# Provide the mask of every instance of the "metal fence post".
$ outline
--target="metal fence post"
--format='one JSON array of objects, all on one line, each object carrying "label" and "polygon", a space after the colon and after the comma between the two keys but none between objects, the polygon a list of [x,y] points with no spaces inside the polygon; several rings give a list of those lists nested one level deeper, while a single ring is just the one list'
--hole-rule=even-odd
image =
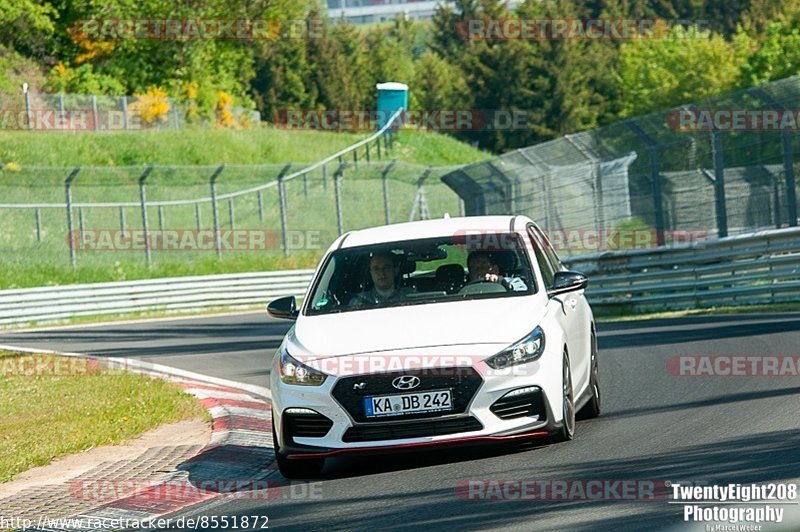
[{"label": "metal fence post", "polygon": [[218,259],[221,257],[221,239],[217,201],[217,196],[216,181],[218,177],[224,169],[225,165],[221,164],[215,171],[210,178],[211,196],[214,232],[215,236],[215,248]]},{"label": "metal fence post", "polygon": [[345,163],[342,163],[334,174],[333,178],[334,182],[335,199],[337,220],[337,225],[338,235],[343,235],[343,224],[341,204],[341,200],[340,183],[344,173]]},{"label": "metal fence post", "polygon": [[127,95],[123,95],[122,98],[122,102],[123,124],[123,129],[125,130],[129,130],[128,117]]},{"label": "metal fence post", "polygon": [[64,99],[64,93],[60,92],[58,96],[59,98],[59,110],[63,117],[64,115],[65,110]]},{"label": "metal fence post", "polygon": [[148,233],[148,222],[146,202],[146,195],[145,184],[146,180],[152,171],[154,165],[150,165],[145,170],[139,179],[140,205],[141,208],[142,224],[144,234],[145,256],[148,269],[151,268],[152,261],[151,263],[150,237]]},{"label": "metal fence post", "polygon": [[365,146],[366,148],[366,162],[369,163],[370,163],[370,153],[369,142],[367,142]]},{"label": "metal fence post", "polygon": [[92,96],[92,106],[93,126],[93,130],[97,130],[101,128],[98,127],[98,117],[97,98],[94,93]]},{"label": "metal fence post", "polygon": [[563,137],[587,159],[591,162],[592,168],[592,176],[594,192],[594,198],[595,220],[599,234],[600,249],[606,249],[607,239],[605,224],[605,208],[602,183],[602,176],[600,170],[600,158],[596,152],[591,147],[586,145],[580,137],[572,135],[566,135]]},{"label": "metal fence post", "polygon": [[234,202],[234,198],[229,198],[228,202],[228,206],[229,216],[230,227],[232,230],[235,229],[235,223]]},{"label": "metal fence post", "polygon": [[27,126],[29,130],[33,128],[33,122],[31,114],[30,104],[30,100],[28,88],[28,84],[23,82],[22,90],[23,89],[24,99],[25,105]]},{"label": "metal fence post", "polygon": [[728,230],[726,200],[725,194],[724,167],[723,148],[720,130],[712,129],[711,132],[712,148],[714,164],[714,172],[715,178],[714,182],[715,194],[715,199],[718,233],[718,237],[723,238],[728,236]]},{"label": "metal fence post", "polygon": [[173,114],[173,128],[176,129],[180,129],[180,119],[178,111],[178,106],[173,101],[172,106]]},{"label": "metal fence post", "polygon": [[393,160],[382,172],[381,176],[382,182],[383,194],[383,198],[385,217],[385,224],[389,225],[390,223],[389,194],[388,189],[388,175],[392,168],[395,164],[397,160]]},{"label": "metal fence post", "polygon": [[119,215],[120,231],[125,233],[126,229],[126,223],[124,207],[120,207],[119,210]]},{"label": "metal fence post", "polygon": [[[787,213],[789,226],[797,226],[798,222],[797,202],[793,161],[792,134],[787,128],[781,128],[782,153],[787,197]],[[759,88],[752,88],[747,91],[777,111],[782,112],[786,112],[785,107],[780,104],[771,96],[763,90]],[[780,220],[776,225],[780,227]]]},{"label": "metal fence post", "polygon": [[798,224],[798,215],[796,189],[793,160],[792,134],[785,129],[781,130],[784,172],[787,198],[788,225],[795,228]]},{"label": "metal fence post", "polygon": [[72,267],[75,268],[77,265],[75,248],[76,240],[73,231],[72,204],[71,185],[74,180],[81,169],[81,167],[75,167],[65,180],[65,193],[67,216],[67,221],[68,237],[70,261]]},{"label": "metal fence post", "polygon": [[652,188],[653,201],[657,242],[660,247],[666,244],[665,236],[666,228],[665,228],[660,169],[660,163],[657,143],[648,135],[634,122],[627,120],[623,123],[648,145],[650,160],[650,176]]},{"label": "metal fence post", "polygon": [[281,230],[281,244],[285,255],[288,255],[287,228],[287,216],[286,207],[287,207],[285,195],[285,185],[282,174],[278,176],[279,207]]},{"label": "metal fence post", "polygon": [[164,231],[165,223],[164,209],[162,205],[159,205],[158,208],[159,230],[163,232]]},{"label": "metal fence post", "polygon": [[323,163],[322,170],[322,175],[323,187],[324,191],[327,191],[327,184],[328,178],[327,173],[328,175],[327,169],[327,165]]},{"label": "metal fence post", "polygon": [[35,212],[36,234],[37,242],[41,242],[41,216],[40,209],[36,207]]},{"label": "metal fence post", "polygon": [[79,232],[81,236],[81,243],[83,243],[84,239],[85,232],[84,213],[83,208],[79,206],[79,213],[78,211],[79,217]]},{"label": "metal fence post", "polygon": [[376,148],[378,160],[379,158],[380,160],[382,156],[381,151],[380,141],[380,137],[379,136],[376,140]]},{"label": "metal fence post", "polygon": [[200,205],[199,203],[195,203],[195,210],[196,226],[198,231],[202,230],[201,229],[202,224],[201,215]]},{"label": "metal fence post", "polygon": [[263,201],[263,191],[259,190],[257,194],[258,209],[259,213],[259,218],[261,223],[264,223],[265,219]]}]

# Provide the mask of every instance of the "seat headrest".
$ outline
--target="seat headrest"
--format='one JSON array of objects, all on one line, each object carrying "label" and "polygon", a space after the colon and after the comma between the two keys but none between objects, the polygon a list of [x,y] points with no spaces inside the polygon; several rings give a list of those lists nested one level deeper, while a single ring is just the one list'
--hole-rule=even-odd
[{"label": "seat headrest", "polygon": [[464,281],[465,275],[464,268],[457,264],[445,264],[438,267],[435,273],[436,280],[442,282],[449,282]]}]

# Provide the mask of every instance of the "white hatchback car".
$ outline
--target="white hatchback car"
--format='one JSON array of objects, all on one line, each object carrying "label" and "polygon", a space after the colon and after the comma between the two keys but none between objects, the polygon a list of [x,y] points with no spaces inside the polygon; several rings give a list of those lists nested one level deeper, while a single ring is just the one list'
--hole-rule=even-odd
[{"label": "white hatchback car", "polygon": [[588,281],[582,274],[565,270],[545,235],[533,221],[522,216],[483,216],[404,223],[348,232],[337,239],[327,251],[315,273],[300,310],[291,296],[277,299],[267,307],[271,316],[296,320],[274,356],[271,378],[274,441],[279,469],[289,479],[321,474],[325,458],[350,453],[388,452],[439,445],[490,442],[552,436],[562,441],[573,438],[576,416],[595,417],[600,411],[596,333],[592,311],[583,294]]}]

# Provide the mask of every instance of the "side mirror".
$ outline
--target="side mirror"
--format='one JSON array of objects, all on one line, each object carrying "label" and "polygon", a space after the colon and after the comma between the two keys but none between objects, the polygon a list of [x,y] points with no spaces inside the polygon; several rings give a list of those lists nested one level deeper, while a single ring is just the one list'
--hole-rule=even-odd
[{"label": "side mirror", "polygon": [[277,318],[295,320],[299,314],[299,312],[296,307],[296,301],[294,296],[288,296],[286,297],[279,298],[269,303],[267,307],[267,311],[270,316]]},{"label": "side mirror", "polygon": [[548,296],[552,297],[558,295],[584,289],[588,286],[588,278],[581,273],[572,271],[560,271],[555,273],[553,287],[548,290]]}]

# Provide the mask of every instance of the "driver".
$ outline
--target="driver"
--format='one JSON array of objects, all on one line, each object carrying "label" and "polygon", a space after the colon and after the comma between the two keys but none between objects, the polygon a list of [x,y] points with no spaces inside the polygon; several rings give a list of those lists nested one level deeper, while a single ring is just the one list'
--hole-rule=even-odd
[{"label": "driver", "polygon": [[527,286],[523,280],[517,277],[504,277],[500,275],[499,267],[493,259],[491,253],[487,251],[474,251],[469,254],[467,259],[468,273],[468,283],[483,282],[501,283],[507,290],[518,291],[527,291]]},{"label": "driver", "polygon": [[356,307],[370,306],[402,300],[411,290],[406,287],[400,287],[396,286],[399,270],[398,257],[390,252],[377,252],[370,257],[369,270],[373,285],[372,289],[355,295],[350,304]]}]

